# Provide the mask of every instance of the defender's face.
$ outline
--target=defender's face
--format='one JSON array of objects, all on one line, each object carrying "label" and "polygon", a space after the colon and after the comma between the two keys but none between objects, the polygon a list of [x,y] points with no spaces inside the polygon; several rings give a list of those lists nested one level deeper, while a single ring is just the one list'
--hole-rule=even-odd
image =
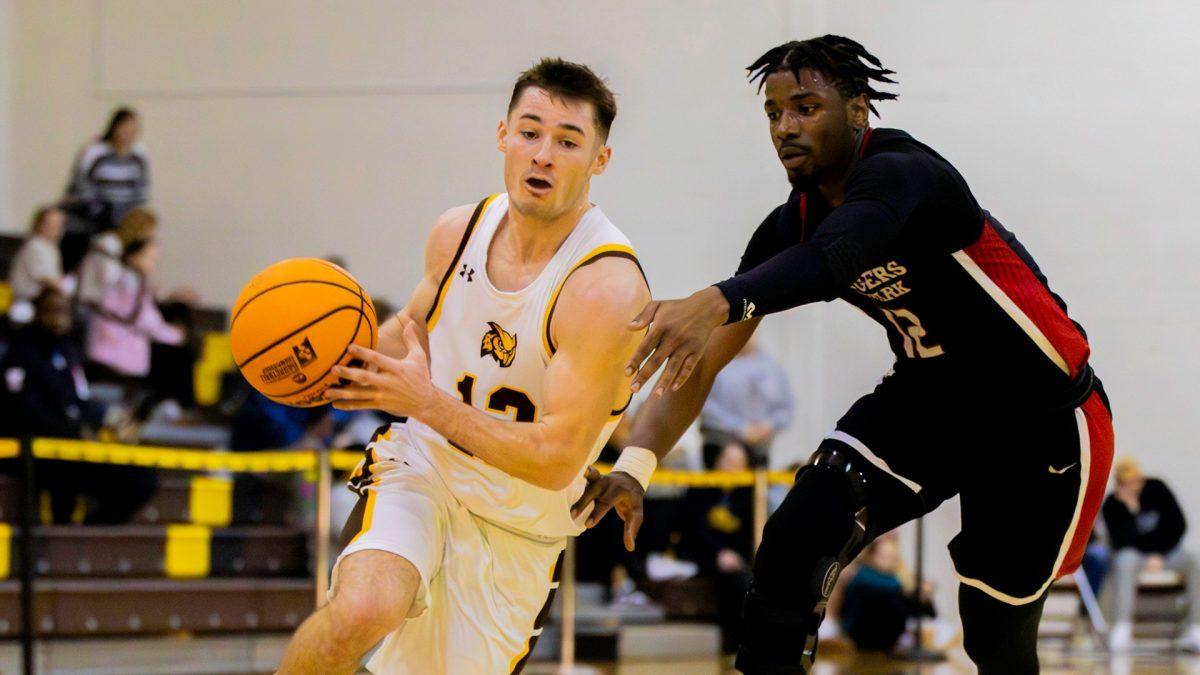
[{"label": "defender's face", "polygon": [[511,204],[519,213],[543,220],[553,220],[586,199],[590,177],[604,172],[612,152],[600,138],[595,121],[593,106],[589,103],[553,97],[541,88],[531,87],[523,92],[506,119],[500,123],[498,130],[498,147],[505,156],[505,183]]},{"label": "defender's face", "polygon": [[799,79],[789,70],[778,71],[767,76],[764,86],[765,99],[764,106],[776,152],[793,185],[802,186],[819,182],[829,169],[848,164],[853,154],[856,141],[856,128],[866,128],[866,97],[859,96],[849,101],[843,99],[840,93],[818,70],[802,68]]}]

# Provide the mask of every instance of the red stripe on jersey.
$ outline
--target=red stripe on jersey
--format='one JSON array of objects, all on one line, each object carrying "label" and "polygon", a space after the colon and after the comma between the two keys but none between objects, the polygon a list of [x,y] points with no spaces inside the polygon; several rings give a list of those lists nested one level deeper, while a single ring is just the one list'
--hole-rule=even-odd
[{"label": "red stripe on jersey", "polygon": [[1005,293],[1042,333],[1068,366],[1070,378],[1075,378],[1087,362],[1090,350],[1085,338],[1026,263],[1000,236],[989,221],[985,221],[982,234],[977,241],[963,250],[999,288]]},{"label": "red stripe on jersey", "polygon": [[1081,408],[1086,419],[1089,438],[1090,466],[1086,491],[1074,534],[1069,549],[1056,573],[1056,578],[1072,573],[1079,567],[1104,496],[1114,453],[1114,436],[1110,414],[1098,393],[1093,393]]}]

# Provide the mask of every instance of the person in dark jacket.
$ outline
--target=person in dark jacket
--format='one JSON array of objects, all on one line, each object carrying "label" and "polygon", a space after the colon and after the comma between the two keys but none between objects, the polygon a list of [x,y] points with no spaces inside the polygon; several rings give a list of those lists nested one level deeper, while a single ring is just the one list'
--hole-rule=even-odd
[{"label": "person in dark jacket", "polygon": [[1171,490],[1160,480],[1146,477],[1137,461],[1130,457],[1118,462],[1115,471],[1115,490],[1104,501],[1103,513],[1114,555],[1110,580],[1114,603],[1114,621],[1110,636],[1110,648],[1116,652],[1126,652],[1132,648],[1132,623],[1138,578],[1141,571],[1175,570],[1185,575],[1189,605],[1188,625],[1180,641],[1181,649],[1194,652],[1200,651],[1200,569],[1194,556],[1180,546],[1187,527],[1185,517]]},{"label": "person in dark jacket", "polygon": [[863,563],[846,586],[841,611],[842,628],[859,650],[892,651],[906,627],[908,619],[920,613],[929,616],[934,616],[931,600],[932,588],[926,583],[920,594],[915,596],[906,591],[899,574],[901,561],[895,538],[885,537],[877,540],[867,547],[861,556]]},{"label": "person in dark jacket", "polygon": [[[716,587],[718,619],[721,627],[723,653],[733,653],[737,649],[741,636],[741,606],[752,579],[751,566],[754,545],[753,492],[750,487],[735,488],[689,488],[684,498],[681,513],[681,554],[698,565],[700,575],[711,579]],[[750,454],[745,446],[734,440],[725,445],[717,456],[714,468],[718,471],[747,471],[750,467]]]},{"label": "person in dark jacket", "polygon": [[[78,439],[92,436],[102,425],[107,410],[90,400],[81,354],[68,337],[72,327],[72,307],[68,298],[54,288],[47,288],[34,300],[35,314],[32,324],[15,332],[8,350],[0,361],[3,387],[0,391],[0,436],[10,437],[29,436]],[[53,523],[72,523],[81,497],[86,505],[82,522],[90,524],[120,524],[128,521],[140,506],[148,500],[157,485],[153,470],[136,467],[40,460],[37,467],[38,487],[49,491]]]}]

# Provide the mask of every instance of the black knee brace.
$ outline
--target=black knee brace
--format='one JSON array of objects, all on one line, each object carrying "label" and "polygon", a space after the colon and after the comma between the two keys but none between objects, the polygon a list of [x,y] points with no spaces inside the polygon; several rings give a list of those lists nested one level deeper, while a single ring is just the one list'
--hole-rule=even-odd
[{"label": "black knee brace", "polygon": [[830,594],[842,569],[864,546],[866,537],[867,481],[863,458],[842,442],[827,439],[804,467],[797,472],[795,483],[785,500],[768,521],[755,562],[754,583],[744,606],[744,639],[735,666],[748,675],[804,675],[811,669],[817,649],[817,633]]}]

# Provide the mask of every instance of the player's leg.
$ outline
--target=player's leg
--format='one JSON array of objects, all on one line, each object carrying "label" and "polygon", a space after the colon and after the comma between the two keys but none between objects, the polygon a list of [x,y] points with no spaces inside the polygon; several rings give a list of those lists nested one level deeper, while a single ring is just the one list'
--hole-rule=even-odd
[{"label": "player's leg", "polygon": [[978,667],[980,675],[1032,675],[1038,673],[1037,633],[1046,597],[1044,593],[1036,600],[1023,605],[1013,605],[993,598],[979,589],[963,584],[959,590],[959,609],[964,632],[964,646],[968,655]]},{"label": "player's leg", "polygon": [[961,611],[967,653],[983,673],[1037,673],[1036,630],[1047,590],[1054,580],[1077,570],[1105,491],[1112,454],[1112,434],[1110,416],[1099,395],[1094,395],[1078,408],[1034,414],[1009,415],[1001,421],[982,421],[972,437],[979,438],[969,457],[977,458],[966,468],[961,492],[962,530],[949,545],[956,572],[964,587],[960,593]]},{"label": "player's leg", "polygon": [[887,381],[873,393],[859,400],[838,424],[838,431],[822,443],[808,464],[799,470],[789,494],[768,521],[755,559],[753,588],[747,596],[744,612],[743,640],[736,666],[745,673],[807,673],[815,658],[818,631],[829,595],[841,570],[876,536],[929,511],[952,493],[941,488],[923,491],[922,486],[877,466],[868,459],[867,452],[881,462],[891,462],[917,446],[934,458],[937,454],[921,420],[909,417],[912,397]]},{"label": "player's leg", "polygon": [[748,593],[744,613],[743,641],[737,664],[744,673],[806,673],[815,659],[818,628],[824,617],[826,603],[840,572],[874,537],[928,511],[930,506],[907,486],[874,466],[856,451],[840,441],[826,439],[810,463],[798,471],[795,484],[777,511],[768,519],[755,563],[753,589]]},{"label": "player's leg", "polygon": [[280,664],[279,673],[352,673],[356,671],[362,656],[385,636],[400,626],[410,611],[421,581],[419,572],[411,562],[393,553],[377,550],[364,550],[353,553],[339,562],[338,580],[329,602],[306,620],[295,633]]},{"label": "player's leg", "polygon": [[296,633],[287,650],[279,672],[314,673],[354,672],[363,654],[406,621],[426,613],[435,603],[431,600],[430,585],[440,571],[444,555],[450,498],[443,485],[428,474],[433,469],[423,466],[416,457],[404,458],[409,449],[400,441],[382,440],[372,445],[368,482],[359,484],[361,497],[342,532],[343,552],[335,564],[330,602],[307,620]]}]

